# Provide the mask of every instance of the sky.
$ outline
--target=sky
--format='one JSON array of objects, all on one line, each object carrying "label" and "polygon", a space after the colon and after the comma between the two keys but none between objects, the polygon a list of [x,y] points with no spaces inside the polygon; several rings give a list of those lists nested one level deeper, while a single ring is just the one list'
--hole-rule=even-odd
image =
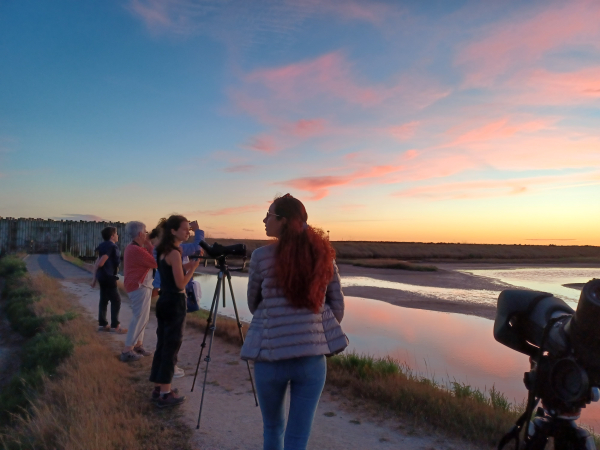
[{"label": "sky", "polygon": [[5,0],[0,3],[0,216],[84,220],[143,221],[151,228],[159,218],[176,212],[198,221],[209,237],[264,238],[263,218],[274,196],[290,193],[305,203],[310,224],[330,231],[331,240],[360,240],[563,245],[600,245],[600,0],[487,1],[217,0],[151,0],[79,1]]}]

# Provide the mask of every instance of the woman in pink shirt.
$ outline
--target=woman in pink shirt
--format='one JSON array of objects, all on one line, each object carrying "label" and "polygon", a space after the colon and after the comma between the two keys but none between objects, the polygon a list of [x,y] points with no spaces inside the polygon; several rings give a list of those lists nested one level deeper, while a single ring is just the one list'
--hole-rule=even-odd
[{"label": "woman in pink shirt", "polygon": [[152,353],[144,349],[143,344],[144,331],[149,319],[152,290],[152,284],[157,263],[152,254],[153,247],[148,237],[145,225],[141,222],[133,221],[126,224],[125,233],[132,241],[124,250],[124,284],[130,300],[133,313],[124,347],[120,356],[120,361],[127,362],[139,360],[143,356],[150,356]]}]

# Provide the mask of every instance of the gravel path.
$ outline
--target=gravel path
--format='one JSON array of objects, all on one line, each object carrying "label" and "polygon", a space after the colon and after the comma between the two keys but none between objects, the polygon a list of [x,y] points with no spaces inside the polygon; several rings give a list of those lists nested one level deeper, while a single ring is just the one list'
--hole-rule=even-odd
[{"label": "gravel path", "polygon": [[[255,405],[245,363],[239,359],[239,347],[216,339],[213,346],[205,396],[204,408],[200,430],[195,430],[201,394],[200,385],[190,392],[202,337],[198,331],[188,328],[185,333],[184,341],[180,352],[178,365],[186,371],[186,376],[174,380],[174,385],[189,399],[182,407],[182,420],[194,429],[193,444],[197,450],[227,450],[232,449],[257,450],[262,449],[262,421],[260,411]],[[326,387],[317,411],[308,448],[312,450],[385,449],[462,449],[477,448],[460,441],[447,439],[443,436],[427,434],[407,423],[386,417],[387,413],[370,411],[354,399],[347,399],[337,389]],[[65,261],[58,255],[30,255],[26,260],[29,272],[42,271],[60,280],[65,289],[77,296],[92,320],[96,320],[99,291],[89,286],[90,273]],[[153,349],[156,342],[156,319],[152,312],[145,339],[146,348]],[[124,327],[128,326],[131,315],[128,299],[124,296],[120,320]],[[124,336],[113,335],[114,339],[124,341]],[[203,374],[202,370],[198,376],[201,384]]]}]

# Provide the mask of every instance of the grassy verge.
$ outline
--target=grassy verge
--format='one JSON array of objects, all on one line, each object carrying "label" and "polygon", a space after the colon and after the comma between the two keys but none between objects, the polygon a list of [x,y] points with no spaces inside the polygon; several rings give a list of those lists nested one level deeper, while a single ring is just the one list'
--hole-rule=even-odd
[{"label": "grassy verge", "polygon": [[337,262],[341,264],[349,264],[360,267],[377,268],[384,268],[413,271],[420,271],[433,272],[438,270],[436,266],[417,264],[395,259],[338,259]]},{"label": "grassy verge", "polygon": [[76,257],[67,252],[62,252],[61,255],[62,259],[71,263],[85,270],[88,270],[89,265],[79,258]]},{"label": "grassy verge", "polygon": [[57,281],[44,275],[28,276],[24,267],[13,258],[7,257],[0,260],[0,274],[4,278],[3,305],[14,328],[31,336],[23,348],[23,363],[20,372],[11,383],[10,397],[3,388],[0,410],[7,408],[13,412],[4,419],[0,431],[0,448],[11,449],[135,449],[190,448],[188,441],[191,431],[180,423],[174,411],[160,412],[148,401],[151,387],[146,380],[150,361],[126,365],[118,361],[116,344],[107,336],[98,334],[91,322],[79,315],[77,300],[64,293]]},{"label": "grassy verge", "polygon": [[396,412],[399,416],[413,420],[417,426],[424,424],[472,442],[494,445],[511,427],[522,412],[524,406],[510,404],[504,395],[493,388],[486,393],[465,384],[455,382],[443,387],[432,379],[418,375],[406,365],[389,358],[376,358],[351,354],[345,354],[329,358],[327,380],[329,384],[344,389],[345,393],[367,400]]}]

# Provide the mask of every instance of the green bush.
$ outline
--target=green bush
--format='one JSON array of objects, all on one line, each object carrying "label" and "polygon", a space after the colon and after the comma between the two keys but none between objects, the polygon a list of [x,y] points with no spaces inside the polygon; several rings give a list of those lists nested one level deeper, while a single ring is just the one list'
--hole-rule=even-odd
[{"label": "green bush", "polygon": [[25,344],[23,350],[22,369],[26,371],[33,371],[39,367],[46,373],[50,374],[54,373],[59,362],[71,355],[74,348],[73,342],[69,340],[66,336],[57,332],[44,332],[36,335]]},{"label": "green bush", "polygon": [[0,260],[0,274],[4,278],[5,284],[2,295],[4,312],[9,320],[13,329],[29,339],[23,346],[21,366],[18,374],[14,375],[0,393],[0,423],[6,423],[12,420],[12,414],[25,411],[30,401],[43,386],[44,376],[54,374],[59,364],[73,352],[74,344],[70,339],[61,333],[59,325],[77,316],[73,311],[61,314],[36,315],[32,306],[40,297],[30,286],[26,277],[25,264],[17,258],[11,257],[5,257]]},{"label": "green bush", "polygon": [[24,261],[19,258],[15,256],[10,255],[0,259],[0,276],[5,278],[10,277],[19,277],[24,275],[27,271]]}]

